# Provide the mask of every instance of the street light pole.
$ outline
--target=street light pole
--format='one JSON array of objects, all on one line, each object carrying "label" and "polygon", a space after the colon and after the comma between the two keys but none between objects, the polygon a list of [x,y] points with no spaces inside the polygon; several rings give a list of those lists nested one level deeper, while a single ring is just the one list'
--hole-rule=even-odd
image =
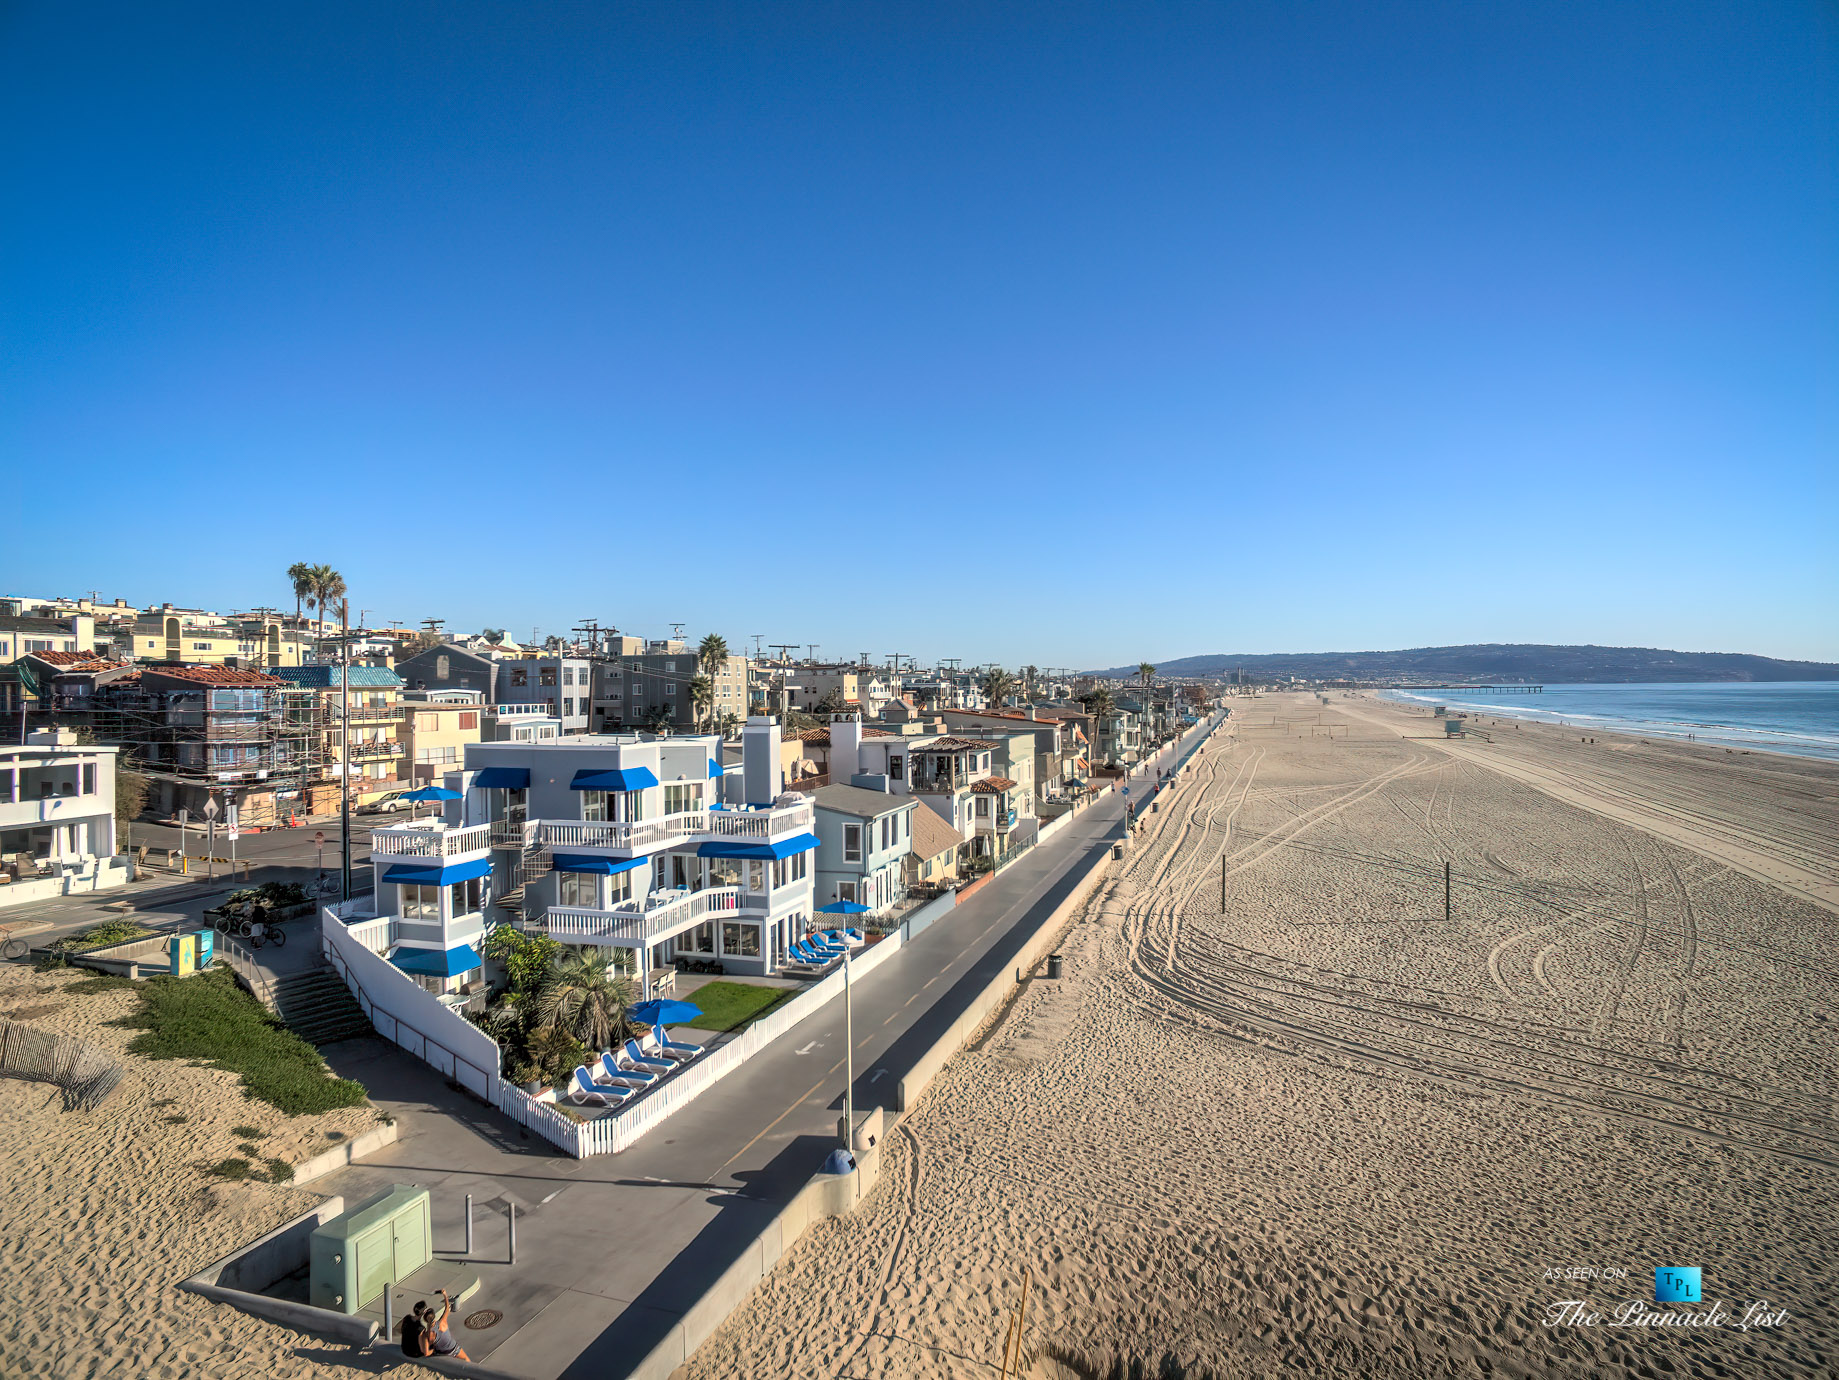
[{"label": "street light pole", "polygon": [[852,998],[850,949],[845,944],[844,953],[844,966],[846,1009],[846,1046],[845,1127],[844,1148],[854,1162],[855,1153],[853,1147],[854,1122],[853,1105],[853,1002]]},{"label": "street light pole", "polygon": [[341,842],[342,900],[348,902],[352,897],[350,786],[351,742],[349,728],[349,683],[350,655],[348,601],[341,599],[341,759]]}]

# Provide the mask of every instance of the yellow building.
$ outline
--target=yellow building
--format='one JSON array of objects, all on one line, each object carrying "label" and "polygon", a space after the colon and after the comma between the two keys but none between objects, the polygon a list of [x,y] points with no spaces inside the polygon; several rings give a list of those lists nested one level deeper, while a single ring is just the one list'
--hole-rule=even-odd
[{"label": "yellow building", "polygon": [[226,618],[201,610],[185,610],[166,605],[139,615],[132,629],[132,656],[136,661],[218,666],[232,662],[249,670],[302,666],[305,637],[298,629],[285,627],[279,615]]},{"label": "yellow building", "polygon": [[411,700],[402,702],[399,735],[403,750],[402,757],[408,774],[416,786],[441,784],[444,775],[463,766],[465,744],[482,742],[481,725],[483,706],[478,704],[445,703]]}]

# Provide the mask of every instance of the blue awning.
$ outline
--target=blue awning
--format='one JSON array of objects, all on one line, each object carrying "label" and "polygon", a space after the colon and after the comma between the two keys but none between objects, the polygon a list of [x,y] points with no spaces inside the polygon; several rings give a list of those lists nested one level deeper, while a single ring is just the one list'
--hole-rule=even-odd
[{"label": "blue awning", "polygon": [[659,780],[649,768],[639,766],[625,769],[579,769],[571,782],[571,789],[613,792],[628,792],[656,786]]},{"label": "blue awning", "polygon": [[442,865],[437,861],[429,859],[395,864],[383,876],[384,883],[432,885],[445,885],[489,876],[492,870],[490,860],[484,859]]},{"label": "blue awning", "polygon": [[404,972],[450,978],[483,966],[478,952],[469,945],[459,945],[445,951],[422,949],[399,949],[390,960]]},{"label": "blue awning", "polygon": [[528,789],[530,777],[529,769],[522,767],[491,766],[480,771],[471,782],[474,789]]},{"label": "blue awning", "polygon": [[644,866],[646,858],[639,858],[623,860],[592,855],[557,853],[553,855],[554,871],[603,875],[615,875]]},{"label": "blue awning", "polygon": [[698,848],[698,856],[708,858],[749,859],[767,859],[782,860],[796,854],[817,848],[820,840],[813,834],[805,833],[778,842],[726,841],[702,843]]},{"label": "blue awning", "polygon": [[720,777],[724,775],[724,769],[718,760],[713,759],[709,759],[709,774],[711,778]]}]

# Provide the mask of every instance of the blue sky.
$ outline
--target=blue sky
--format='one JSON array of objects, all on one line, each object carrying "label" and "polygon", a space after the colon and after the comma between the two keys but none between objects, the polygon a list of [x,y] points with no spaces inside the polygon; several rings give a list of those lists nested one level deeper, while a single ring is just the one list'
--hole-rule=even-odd
[{"label": "blue sky", "polygon": [[470,5],[0,7],[0,464],[9,482],[0,589],[243,607],[289,602],[281,571],[297,558],[338,565],[372,617],[559,631],[589,616],[647,635],[682,620],[692,633],[1041,665],[1102,665],[1215,651],[1354,649],[1478,641],[1628,643],[1839,660],[1839,193],[1839,24],[1823,5]]}]

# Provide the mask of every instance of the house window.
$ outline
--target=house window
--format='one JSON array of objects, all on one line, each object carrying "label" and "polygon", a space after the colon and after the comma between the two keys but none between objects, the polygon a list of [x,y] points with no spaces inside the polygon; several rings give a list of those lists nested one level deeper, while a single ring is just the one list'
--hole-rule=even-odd
[{"label": "house window", "polygon": [[856,901],[856,885],[853,881],[838,883],[838,899],[843,902],[852,903]]},{"label": "house window", "polygon": [[591,874],[564,872],[558,874],[560,904],[564,906],[594,909],[599,907],[597,877]]},{"label": "house window", "polygon": [[564,715],[572,717],[575,713],[575,701],[573,697],[564,697],[562,701]]},{"label": "house window", "polygon": [[766,873],[764,860],[749,860],[747,875],[747,890],[754,893],[760,893],[766,891]]},{"label": "house window", "polygon": [[82,794],[91,795],[96,793],[96,764],[87,762],[82,765]]},{"label": "house window", "polygon": [[440,887],[436,885],[401,885],[399,914],[405,918],[428,919],[438,919]]},{"label": "house window", "polygon": [[568,666],[564,666],[561,672],[562,678],[561,682],[563,686],[572,686],[574,683],[574,669]]},{"label": "house window", "polygon": [[891,779],[900,780],[903,776],[903,759],[901,755],[895,754],[888,757],[888,773]]},{"label": "house window", "polygon": [[553,687],[557,685],[556,668],[552,667],[541,667],[539,671],[539,685],[546,687]]},{"label": "house window", "polygon": [[697,953],[713,953],[715,940],[713,922],[705,922],[676,937],[675,945],[678,950]]},{"label": "house window", "polygon": [[483,879],[476,878],[452,884],[450,902],[452,915],[460,915],[480,911],[483,899]]},{"label": "house window", "polygon": [[775,888],[783,887],[787,884],[789,877],[788,859],[775,859],[772,864],[772,883]]},{"label": "house window", "polygon": [[699,810],[702,806],[702,784],[674,784],[665,786],[665,814],[670,815]]},{"label": "house window", "polygon": [[723,950],[726,954],[738,957],[758,957],[760,950],[760,931],[758,926],[752,924],[728,922],[723,924],[722,931]]},{"label": "house window", "polygon": [[675,682],[666,682],[664,688],[665,695],[668,697],[674,697],[676,692],[676,686]]},{"label": "house window", "polygon": [[976,815],[981,818],[987,818],[990,814],[990,797],[981,795],[976,798]]},{"label": "house window", "polygon": [[476,730],[479,725],[479,717],[477,712],[464,712],[459,715],[459,729],[464,730]]},{"label": "house window", "polygon": [[524,687],[528,685],[528,673],[527,668],[520,667],[511,669],[511,686],[516,687]]},{"label": "house window", "polygon": [[845,824],[844,829],[844,862],[860,862],[862,858],[862,827],[858,824]]}]

